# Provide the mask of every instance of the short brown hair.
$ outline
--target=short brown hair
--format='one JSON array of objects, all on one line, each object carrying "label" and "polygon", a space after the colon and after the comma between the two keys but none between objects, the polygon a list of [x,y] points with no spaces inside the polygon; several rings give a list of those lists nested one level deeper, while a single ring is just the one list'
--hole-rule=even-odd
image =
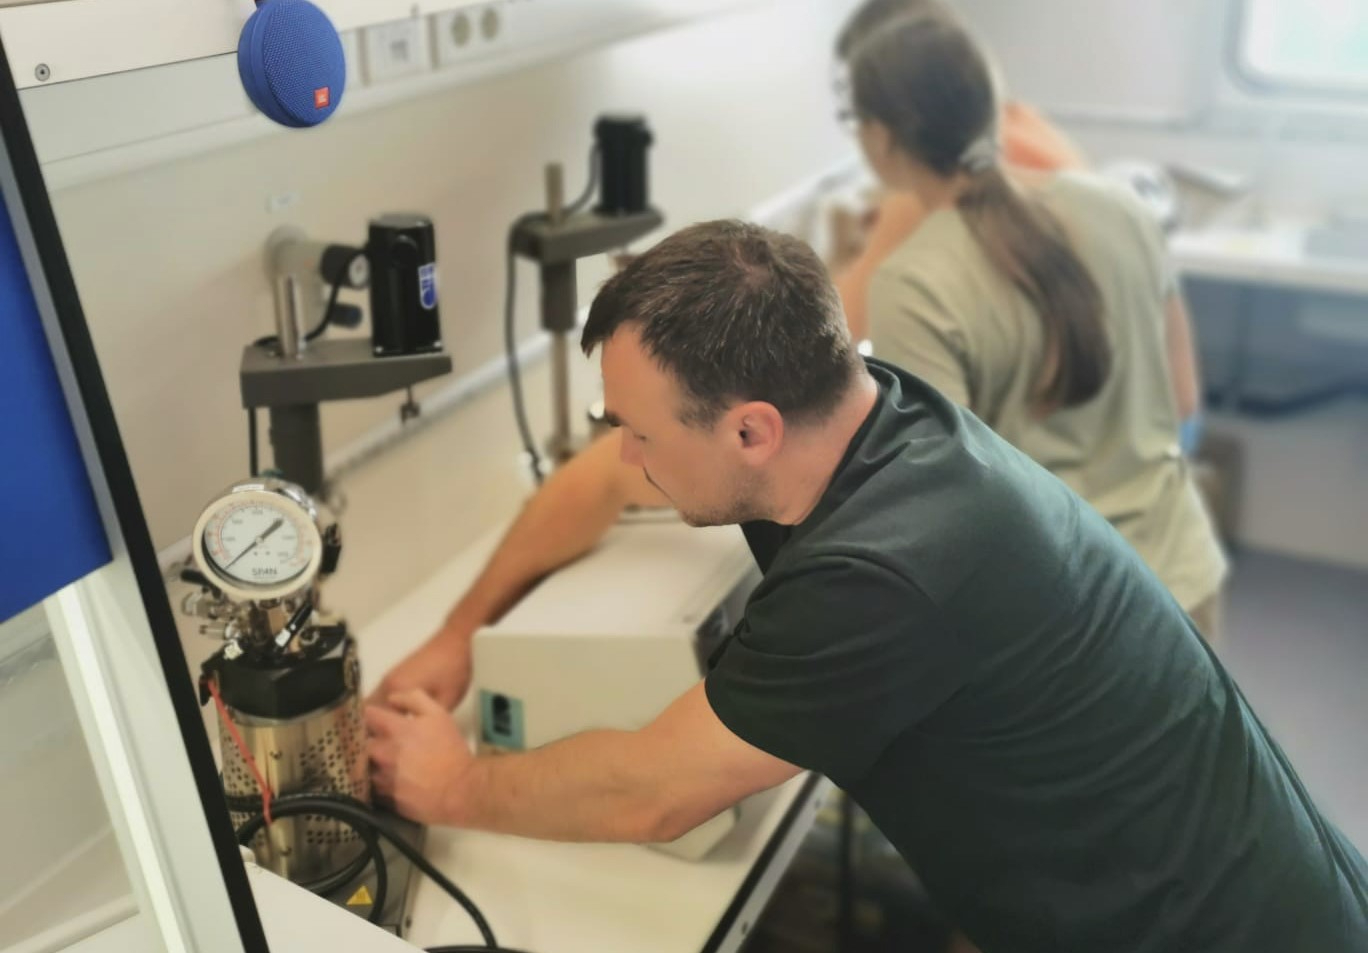
[{"label": "short brown hair", "polygon": [[771,404],[788,419],[799,424],[822,421],[834,410],[863,366],[849,336],[840,300],[819,257],[802,240],[735,219],[700,223],[677,232],[637,258],[604,284],[592,305],[580,342],[587,355],[627,324],[638,328],[646,351],[680,382],[687,396],[681,419],[694,426],[711,426],[733,401],[761,400]]}]

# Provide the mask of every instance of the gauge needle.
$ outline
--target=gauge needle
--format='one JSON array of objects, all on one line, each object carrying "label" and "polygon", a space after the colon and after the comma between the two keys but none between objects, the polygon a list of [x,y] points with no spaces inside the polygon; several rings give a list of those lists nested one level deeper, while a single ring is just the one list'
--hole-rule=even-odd
[{"label": "gauge needle", "polygon": [[230,568],[246,554],[251,551],[279,528],[284,522],[282,518],[277,518],[264,532],[257,537],[241,552],[222,569],[226,570]]}]

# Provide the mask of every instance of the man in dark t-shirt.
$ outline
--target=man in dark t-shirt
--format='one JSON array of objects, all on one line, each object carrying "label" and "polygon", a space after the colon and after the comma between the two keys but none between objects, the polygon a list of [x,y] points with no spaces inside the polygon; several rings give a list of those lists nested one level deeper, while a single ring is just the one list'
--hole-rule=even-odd
[{"label": "man in dark t-shirt", "polygon": [[1286,760],[1165,588],[1107,522],[1058,481],[970,416],[906,373],[871,361],[880,396],[816,509],[798,527],[748,523],[746,535],[765,576],[733,638],[716,652],[705,686],[714,712],[737,735],[784,760],[821,770],[853,797],[918,872],[932,895],[983,950],[1368,951],[1364,861],[1313,806]]},{"label": "man in dark t-shirt", "polygon": [[622,452],[695,524],[741,523],[764,576],[734,634],[713,654],[705,680],[640,732],[590,732],[525,754],[473,759],[443,708],[418,690],[388,699],[400,712],[368,708],[377,790],[416,819],[560,839],[667,840],[743,797],[808,769],[823,772],[855,799],[922,877],[932,895],[984,952],[1173,953],[1362,953],[1368,949],[1368,873],[1363,858],[1318,812],[1285,759],[1163,585],[1108,523],[1056,479],[915,377],[855,354],[821,263],[800,243],[753,226],[724,222],[694,226],[660,243],[603,286],[585,329],[586,350],[601,346],[606,402],[623,429]]}]

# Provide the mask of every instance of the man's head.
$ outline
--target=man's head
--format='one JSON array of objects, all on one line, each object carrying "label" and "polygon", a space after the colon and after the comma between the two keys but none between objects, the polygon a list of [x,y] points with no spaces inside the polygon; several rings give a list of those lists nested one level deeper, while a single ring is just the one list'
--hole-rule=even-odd
[{"label": "man's head", "polygon": [[839,299],[816,253],[797,239],[738,221],[716,221],[685,228],[640,256],[605,284],[592,305],[581,343],[587,355],[601,345],[607,415],[623,427],[623,460],[640,467],[693,525],[722,525],[766,516],[773,468],[787,438],[827,421],[864,371],[847,331]]}]

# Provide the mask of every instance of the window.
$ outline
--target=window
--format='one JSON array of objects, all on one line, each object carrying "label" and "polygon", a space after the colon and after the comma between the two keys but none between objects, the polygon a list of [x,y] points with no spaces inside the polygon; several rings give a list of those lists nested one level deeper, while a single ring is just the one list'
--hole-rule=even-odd
[{"label": "window", "polygon": [[1243,0],[1243,15],[1238,38],[1237,63],[1242,76],[1264,87],[1368,96],[1368,4],[1361,0]]}]

